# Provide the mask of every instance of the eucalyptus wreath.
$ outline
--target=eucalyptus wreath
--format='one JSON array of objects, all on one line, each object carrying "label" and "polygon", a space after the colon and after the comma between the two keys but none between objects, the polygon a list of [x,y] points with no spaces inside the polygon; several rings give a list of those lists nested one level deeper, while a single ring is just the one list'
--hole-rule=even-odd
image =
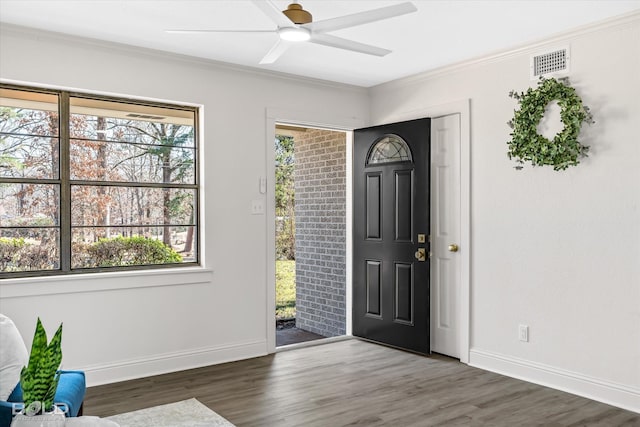
[{"label": "eucalyptus wreath", "polygon": [[[534,166],[550,165],[555,170],[563,170],[579,164],[579,158],[586,157],[589,147],[581,144],[578,140],[582,122],[594,123],[590,109],[583,104],[575,89],[569,85],[568,78],[557,79],[553,78],[546,79],[541,77],[536,88],[530,88],[525,92],[510,91],[509,96],[517,100],[520,105],[520,109],[514,111],[514,118],[507,123],[513,130],[511,134],[512,139],[508,143],[508,157],[518,163],[515,169],[522,169],[524,163],[528,161]],[[538,133],[537,127],[544,115],[547,105],[555,100],[561,108],[560,117],[565,127],[550,140]]]}]

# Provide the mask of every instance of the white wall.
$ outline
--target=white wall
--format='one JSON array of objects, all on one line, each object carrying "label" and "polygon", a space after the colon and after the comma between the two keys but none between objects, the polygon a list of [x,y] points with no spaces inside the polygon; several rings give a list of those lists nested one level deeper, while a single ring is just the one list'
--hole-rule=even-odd
[{"label": "white wall", "polygon": [[[471,230],[471,309],[470,364],[560,388],[640,411],[640,98],[640,13],[625,18],[528,48],[381,85],[372,89],[371,123],[383,123],[409,112],[461,99],[471,99],[471,202],[470,206]],[[536,84],[529,80],[529,54],[541,48],[571,44],[571,81],[586,104],[592,108],[596,125],[582,127],[581,140],[591,147],[588,159],[564,172],[555,172],[549,167],[516,171],[506,155],[510,130],[506,124],[518,104],[507,95],[512,88],[521,91]],[[518,341],[517,324],[530,325],[530,343]]]},{"label": "white wall", "polygon": [[284,109],[306,112],[312,118],[315,112],[366,121],[368,117],[368,95],[364,89],[254,72],[142,50],[5,27],[0,35],[0,76],[2,80],[195,104],[203,107],[202,157],[204,206],[202,210],[204,269],[151,273],[89,275],[46,279],[4,280],[0,283],[0,312],[13,318],[29,345],[38,315],[50,331],[63,321],[63,367],[86,369],[90,385],[261,355],[267,353],[266,302],[267,294],[266,215],[250,215],[251,200],[266,197],[259,193],[259,177],[266,175],[266,131],[267,109]]},{"label": "white wall", "polygon": [[[471,99],[471,364],[564,389],[640,411],[640,147],[637,124],[640,117],[640,17],[636,15],[613,25],[548,43],[552,46],[571,43],[572,80],[586,104],[592,107],[597,125],[583,129],[583,141],[592,147],[590,157],[579,166],[561,173],[544,168],[515,171],[506,156],[507,124],[516,105],[507,92],[528,87],[529,49],[379,86],[369,91],[283,77],[272,77],[149,52],[6,28],[0,35],[0,79],[204,105],[203,167],[205,271],[143,273],[0,282],[0,311],[12,317],[29,341],[37,315],[50,330],[64,320],[64,366],[86,369],[91,385],[263,354],[267,351],[266,326],[266,217],[250,215],[250,200],[260,197],[257,179],[265,174],[266,108],[300,112],[331,112],[337,116],[370,122],[376,125],[411,112],[463,99]],[[517,341],[517,324],[530,325],[530,343]]]}]

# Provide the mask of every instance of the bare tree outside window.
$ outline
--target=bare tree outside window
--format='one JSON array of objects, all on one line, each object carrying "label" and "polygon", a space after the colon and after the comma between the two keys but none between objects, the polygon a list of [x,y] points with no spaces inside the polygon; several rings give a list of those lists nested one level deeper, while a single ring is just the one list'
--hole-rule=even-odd
[{"label": "bare tree outside window", "polygon": [[286,260],[295,260],[295,197],[294,174],[294,141],[293,137],[280,135],[276,135],[275,144],[275,155],[276,163],[275,172],[276,178],[275,187],[275,198],[277,227],[276,242],[276,255],[277,259]]}]

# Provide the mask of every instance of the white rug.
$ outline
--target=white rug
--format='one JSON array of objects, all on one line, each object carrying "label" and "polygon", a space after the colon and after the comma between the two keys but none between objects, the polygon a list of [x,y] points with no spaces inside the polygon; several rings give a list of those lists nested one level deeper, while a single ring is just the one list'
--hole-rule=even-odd
[{"label": "white rug", "polygon": [[121,427],[234,427],[234,425],[201,403],[197,399],[193,398],[188,400],[178,402],[149,408],[105,418],[115,422]]}]

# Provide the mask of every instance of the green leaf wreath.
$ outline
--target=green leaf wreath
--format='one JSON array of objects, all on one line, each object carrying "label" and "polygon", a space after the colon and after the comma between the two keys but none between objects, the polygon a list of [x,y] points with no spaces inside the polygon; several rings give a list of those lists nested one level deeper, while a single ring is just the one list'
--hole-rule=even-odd
[{"label": "green leaf wreath", "polygon": [[[507,123],[514,131],[510,134],[512,138],[508,143],[508,157],[518,163],[515,169],[522,169],[524,162],[530,162],[534,166],[550,165],[555,170],[563,170],[579,164],[579,158],[586,157],[589,147],[581,144],[578,140],[582,122],[595,123],[588,107],[583,104],[575,89],[570,86],[567,78],[556,79],[552,78],[546,79],[541,77],[536,88],[530,88],[525,92],[510,91],[509,96],[517,100],[520,105],[520,109],[514,111],[514,118]],[[544,115],[546,106],[554,100],[558,101],[561,110],[560,115],[564,127],[551,141],[538,133],[537,127]]]},{"label": "green leaf wreath", "polygon": [[46,332],[39,318],[38,318],[30,355],[28,365],[22,368],[20,378],[26,415],[35,415],[44,411],[50,411],[53,406],[53,402],[59,379],[58,369],[62,359],[61,345],[62,323],[48,345]]}]

